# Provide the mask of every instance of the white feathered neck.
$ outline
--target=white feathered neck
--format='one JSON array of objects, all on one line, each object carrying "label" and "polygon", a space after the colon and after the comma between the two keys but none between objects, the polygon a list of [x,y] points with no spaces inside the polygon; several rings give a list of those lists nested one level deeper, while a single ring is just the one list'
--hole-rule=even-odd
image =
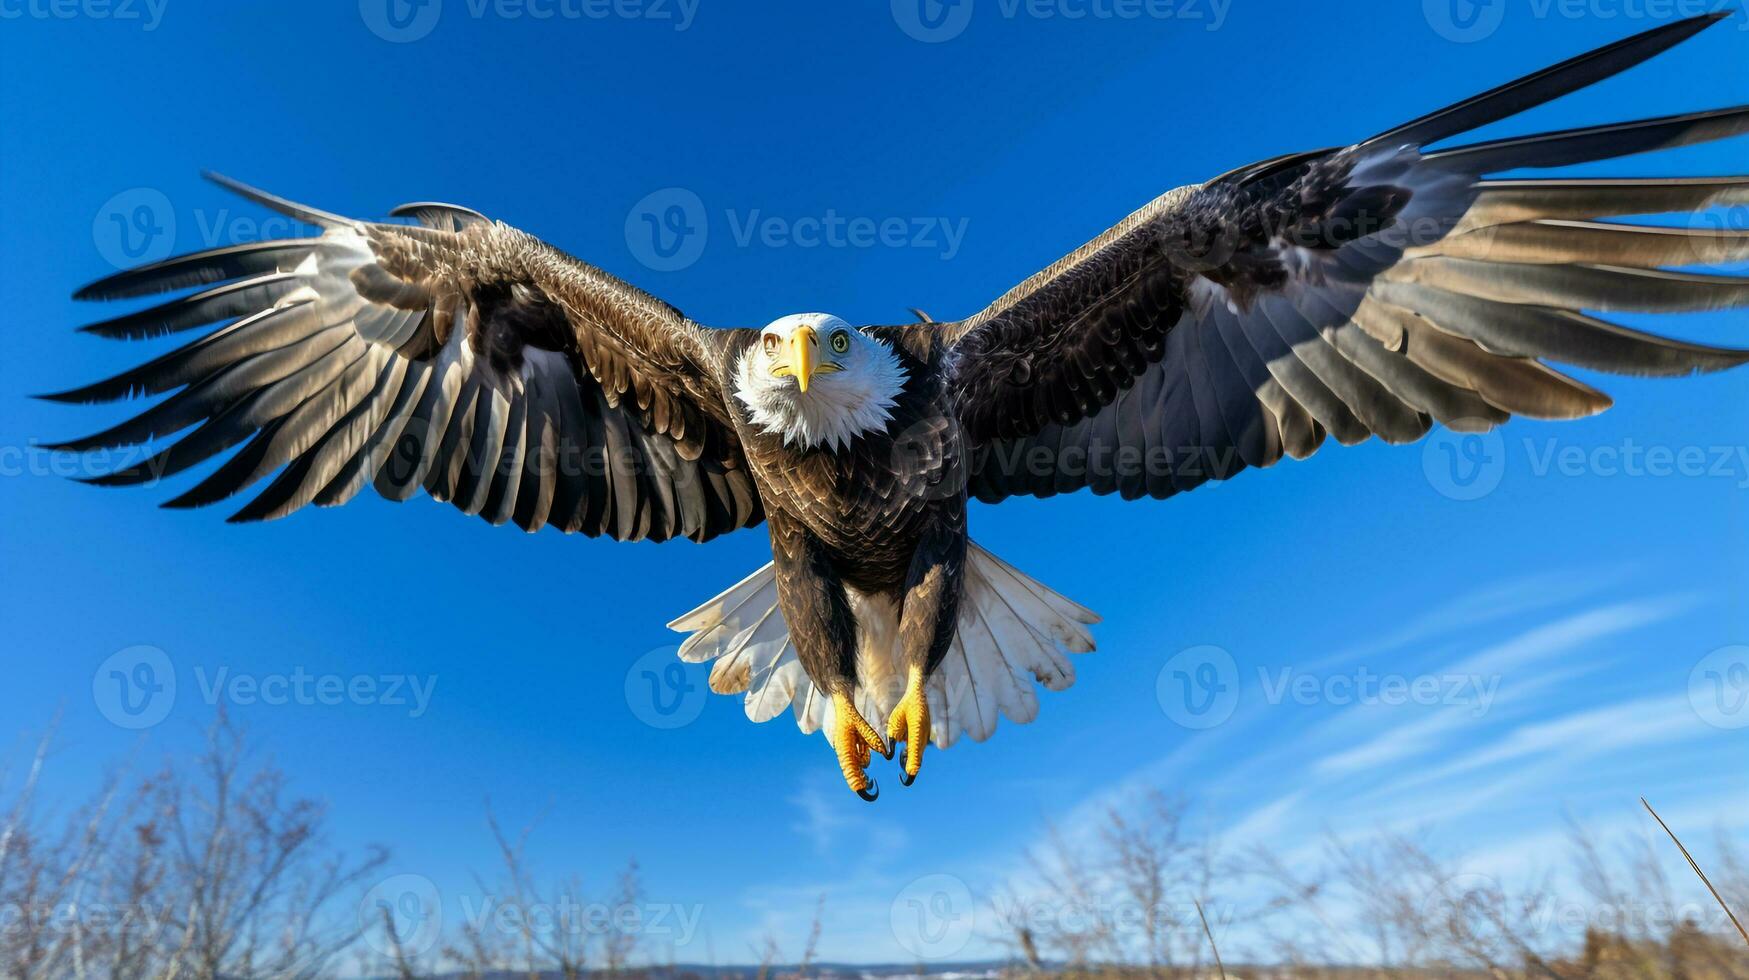
[{"label": "white feathered neck", "polygon": [[835,317],[804,315],[818,318],[821,335],[841,325],[851,333],[852,347],[842,360],[843,370],[816,376],[805,395],[797,390],[793,379],[772,377],[761,344],[755,342],[743,353],[735,369],[736,396],[747,408],[752,422],[767,433],[781,435],[787,446],[844,448],[862,434],[884,429],[908,376],[896,353],[889,346],[862,333]]}]

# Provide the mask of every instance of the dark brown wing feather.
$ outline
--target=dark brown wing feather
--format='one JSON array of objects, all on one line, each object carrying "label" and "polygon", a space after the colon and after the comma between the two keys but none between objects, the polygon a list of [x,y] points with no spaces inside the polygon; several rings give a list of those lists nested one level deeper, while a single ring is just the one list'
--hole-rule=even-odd
[{"label": "dark brown wing feather", "polygon": [[1749,353],[1680,342],[1619,327],[1590,314],[1617,311],[1671,312],[1749,306],[1749,279],[1670,269],[1749,258],[1749,237],[1742,233],[1601,223],[1596,218],[1684,211],[1749,200],[1747,179],[1488,180],[1488,173],[1599,160],[1735,135],[1749,130],[1749,106],[1440,149],[1423,148],[1611,76],[1671,47],[1720,19],[1713,15],[1661,27],[1521,79],[1353,146],[1280,157],[1162,197],[961,323],[911,326],[952,346],[958,412],[974,447],[972,492],[985,500],[1077,490],[1161,497],[1288,456],[1306,457],[1330,434],[1346,445],[1376,435],[1390,442],[1412,442],[1437,421],[1456,429],[1484,430],[1516,414],[1559,419],[1589,415],[1609,406],[1608,397],[1544,365],[1551,361],[1625,374],[1672,375],[1740,365]]},{"label": "dark brown wing feather", "polygon": [[421,226],[355,222],[221,180],[248,197],[324,228],[319,238],[238,245],[175,258],[107,278],[78,292],[78,298],[110,300],[203,285],[211,288],[86,328],[105,337],[142,338],[228,322],[180,348],[114,378],[49,397],[68,402],[96,402],[147,394],[171,394],[132,420],[64,446],[76,450],[147,444],[193,426],[192,432],[139,464],[93,480],[108,485],[140,484],[173,474],[241,444],[242,448],[170,506],[216,503],[269,476],[272,480],[234,519],[273,519],[310,504],[343,504],[368,484],[397,501],[422,490],[495,523],[513,522],[530,531],[546,526],[624,540],[705,539],[762,521],[762,512],[717,381],[729,333],[705,330],[660,301],[521,232],[454,205],[423,203],[398,208]]}]

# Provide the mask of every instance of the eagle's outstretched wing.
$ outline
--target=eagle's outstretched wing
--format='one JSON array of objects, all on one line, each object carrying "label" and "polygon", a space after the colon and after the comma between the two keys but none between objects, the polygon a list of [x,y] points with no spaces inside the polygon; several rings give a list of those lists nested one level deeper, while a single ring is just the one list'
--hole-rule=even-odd
[{"label": "eagle's outstretched wing", "polygon": [[1625,374],[1670,375],[1723,368],[1749,361],[1749,353],[1677,342],[1608,323],[1590,313],[1688,311],[1749,306],[1749,279],[1668,270],[1749,258],[1749,237],[1740,232],[1599,222],[1601,218],[1701,210],[1749,201],[1749,178],[1489,180],[1485,176],[1521,168],[1550,168],[1723,138],[1749,131],[1749,106],[1437,149],[1426,147],[1610,77],[1673,46],[1719,19],[1715,15],[1667,25],[1550,68],[1354,145],[1279,158],[1166,194],[964,322],[929,328],[954,346],[960,417],[976,444],[969,489],[983,501],[1077,490],[1161,497],[1288,456],[1307,457],[1330,435],[1348,445],[1375,434],[1394,444],[1421,438],[1435,420],[1454,429],[1484,430],[1516,414],[1557,420],[1594,414],[1611,404],[1605,395],[1546,366],[1545,361]]},{"label": "eagle's outstretched wing", "polygon": [[391,499],[407,499],[419,489],[497,524],[512,521],[531,532],[545,525],[623,540],[705,539],[762,521],[763,511],[728,418],[717,379],[729,332],[707,331],[664,303],[517,230],[452,205],[415,204],[395,210],[419,225],[360,222],[322,212],[217,178],[253,200],[323,229],[318,237],[233,245],[167,260],[114,275],[79,290],[77,299],[111,299],[205,286],[198,292],[83,328],[102,337],[141,339],[224,323],[185,346],[108,380],[48,397],[66,402],[98,402],[178,390],[128,422],[63,446],[76,451],[143,445],[193,427],[192,432],[141,462],[90,481],[111,486],[151,482],[248,443],[168,506],[210,505],[278,472],[233,520],[275,519],[308,504],[341,505],[369,484]]}]

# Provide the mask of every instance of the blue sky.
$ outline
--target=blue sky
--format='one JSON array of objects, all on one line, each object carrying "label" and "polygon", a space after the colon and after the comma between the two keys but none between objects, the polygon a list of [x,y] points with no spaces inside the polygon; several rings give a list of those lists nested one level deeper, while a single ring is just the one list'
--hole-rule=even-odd
[{"label": "blue sky", "polygon": [[[394,872],[429,881],[453,919],[495,860],[484,811],[515,827],[540,818],[530,857],[555,877],[575,871],[600,885],[635,855],[654,899],[703,910],[698,934],[677,959],[742,961],[767,931],[796,952],[817,896],[826,895],[823,958],[909,961],[888,913],[915,882],[946,874],[982,896],[1016,873],[1048,824],[1078,832],[1151,786],[1189,797],[1234,846],[1260,839],[1304,857],[1320,836],[1428,824],[1483,865],[1510,871],[1558,861],[1562,811],[1625,828],[1642,793],[1695,832],[1746,831],[1749,639],[1749,372],[1675,382],[1593,378],[1619,405],[1580,424],[1513,423],[1490,442],[1339,448],[1160,504],[1079,497],[973,507],[981,543],[1106,617],[1072,691],[1046,697],[1037,723],[931,756],[919,784],[867,806],[846,792],[823,742],[780,720],[754,727],[728,699],[649,685],[646,653],[676,642],[662,624],[768,560],[762,530],[708,544],[630,545],[492,528],[425,500],[395,506],[373,498],[263,526],[226,527],[222,511],[159,511],[168,490],[106,491],[71,483],[34,443],[94,430],[120,414],[25,400],[120,370],[147,351],[72,333],[103,314],[66,296],[133,257],[298,231],[197,179],[208,167],[333,211],[370,218],[407,199],[454,200],[514,224],[661,295],[704,323],[741,326],[817,308],[863,323],[964,315],[1162,191],[1262,157],[1352,140],[1685,10],[1684,4],[1502,0],[1294,7],[1248,0],[1165,3],[981,0],[925,12],[896,4],[448,1],[415,9],[363,4],[0,3],[1,118],[10,328],[0,373],[5,651],[0,756],[13,759],[61,712],[49,798],[76,801],[122,756],[188,753],[219,699],[304,791],[329,801],[336,845],[391,844]],[[1523,131],[1749,102],[1749,34],[1741,18],[1626,76],[1497,129]],[[147,657],[177,683],[155,726],[131,731],[108,672]],[[1590,173],[1740,174],[1749,169],[1743,141],[1592,167]],[[1749,346],[1739,314],[1647,322],[1687,337]],[[311,696],[274,706],[248,692],[302,677]],[[981,922],[954,955],[993,950]],[[1707,219],[1749,226],[1742,208]],[[361,685],[326,699],[319,684]]]}]

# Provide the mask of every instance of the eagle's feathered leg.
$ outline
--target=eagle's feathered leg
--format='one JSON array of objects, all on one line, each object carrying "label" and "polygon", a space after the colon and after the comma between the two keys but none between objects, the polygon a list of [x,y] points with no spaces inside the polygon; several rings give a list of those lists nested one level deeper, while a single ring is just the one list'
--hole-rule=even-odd
[{"label": "eagle's feathered leg", "polygon": [[779,603],[800,663],[819,690],[830,696],[832,707],[828,733],[847,785],[863,799],[873,801],[879,794],[878,784],[866,771],[874,753],[890,757],[891,751],[875,729],[855,708],[857,623],[841,578],[823,544],[801,524],[775,509],[769,517]]},{"label": "eagle's feathered leg", "polygon": [[902,740],[906,746],[900,778],[903,785],[911,785],[920,769],[924,747],[931,737],[926,683],[949,651],[957,628],[967,548],[963,503],[956,513],[944,506],[942,518],[922,537],[909,569],[900,618],[900,640],[907,678],[905,691],[887,721],[887,739],[895,745]]}]

